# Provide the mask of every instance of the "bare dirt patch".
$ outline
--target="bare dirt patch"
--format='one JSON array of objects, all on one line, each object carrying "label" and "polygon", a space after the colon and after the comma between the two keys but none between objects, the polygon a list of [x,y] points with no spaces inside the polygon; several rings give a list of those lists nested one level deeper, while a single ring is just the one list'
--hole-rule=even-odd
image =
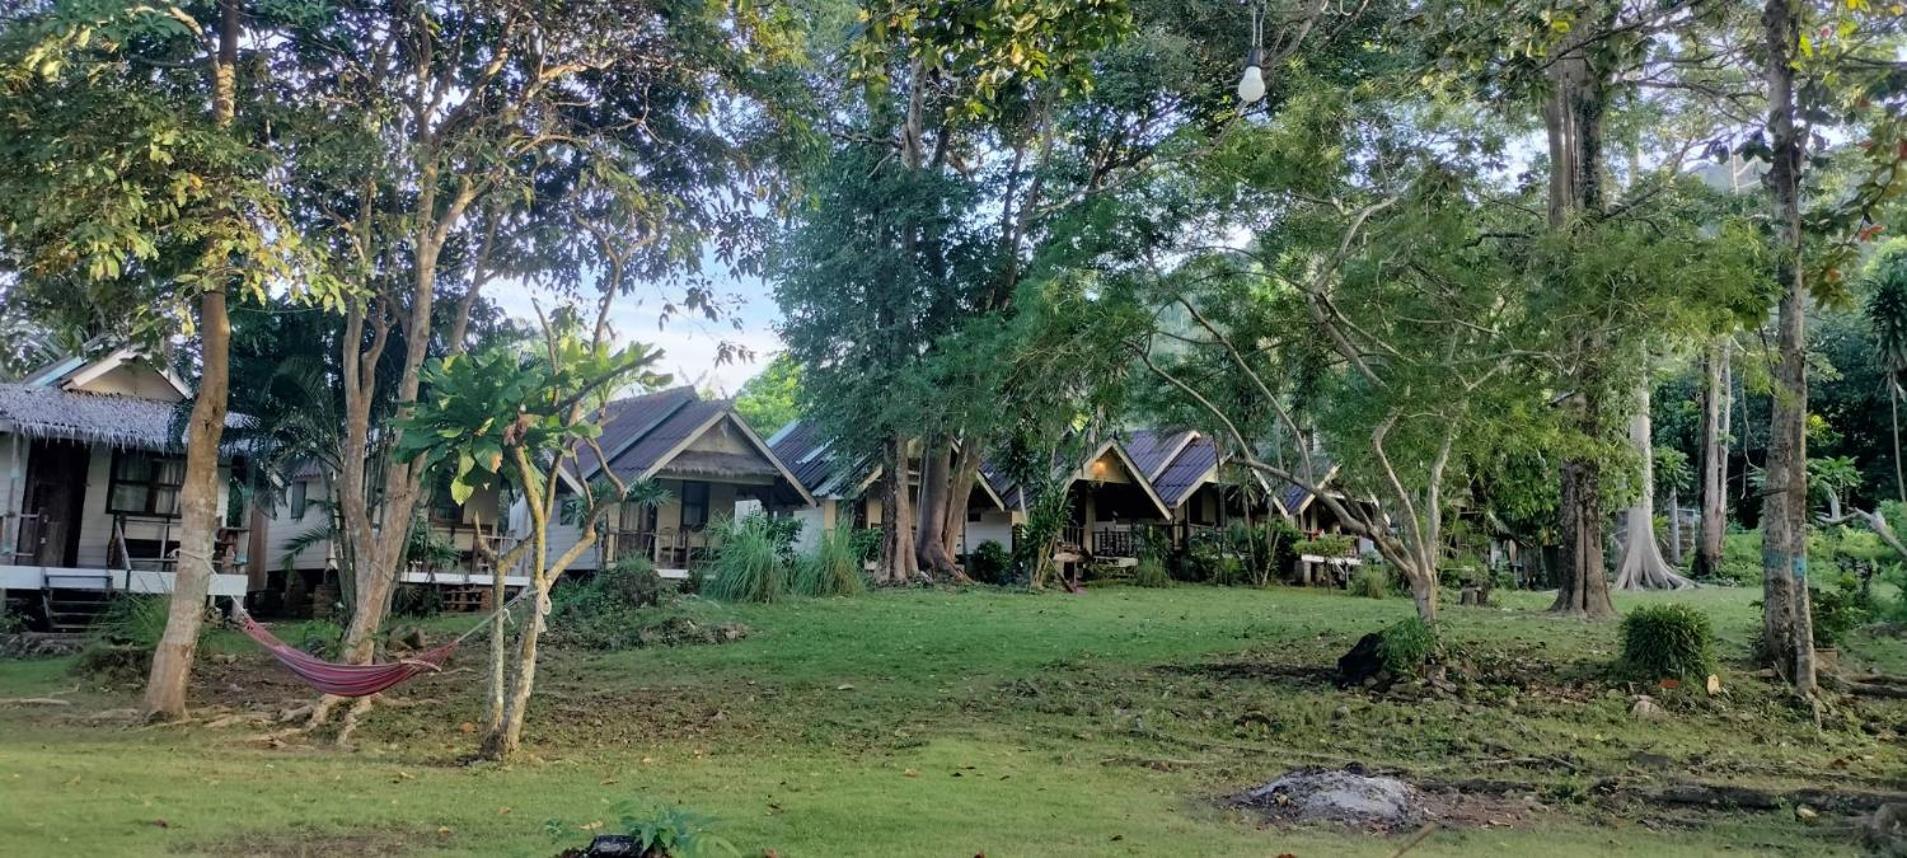
[{"label": "bare dirt patch", "polygon": [[246,858],[317,858],[333,856],[394,856],[402,854],[421,844],[441,842],[441,836],[430,832],[395,829],[367,829],[323,832],[305,829],[271,832],[249,832],[215,840],[182,845],[172,850],[177,853]]}]

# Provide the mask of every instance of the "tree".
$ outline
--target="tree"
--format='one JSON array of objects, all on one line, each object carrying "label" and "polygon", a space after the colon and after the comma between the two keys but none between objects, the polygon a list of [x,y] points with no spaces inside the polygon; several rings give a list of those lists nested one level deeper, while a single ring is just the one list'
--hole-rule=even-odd
[{"label": "tree", "polygon": [[7,259],[25,290],[68,294],[40,300],[90,322],[104,321],[128,338],[154,343],[173,330],[196,332],[201,340],[199,378],[186,436],[186,466],[180,493],[179,562],[165,630],[154,656],[144,702],[149,718],[174,719],[185,715],[188,679],[211,582],[219,494],[218,457],[228,409],[229,296],[262,300],[270,287],[288,283],[300,294],[330,295],[327,278],[313,271],[249,141],[252,130],[238,125],[241,16],[238,0],[219,0],[217,25],[208,29],[183,4],[88,3],[56,0],[27,7],[0,41],[0,109],[14,129],[0,149],[6,206],[0,217]]},{"label": "tree", "polygon": [[526,566],[534,596],[529,618],[518,634],[516,660],[490,733],[483,738],[482,754],[493,759],[506,759],[517,751],[536,676],[539,639],[550,611],[549,592],[568,567],[593,547],[600,523],[617,504],[636,499],[639,490],[605,467],[600,482],[579,494],[575,516],[582,538],[555,557],[550,556],[549,532],[559,515],[558,482],[582,473],[577,456],[586,449],[605,462],[609,460],[595,440],[600,434],[606,406],[615,392],[629,385],[651,389],[669,381],[651,370],[661,353],[640,344],[611,352],[601,315],[591,335],[572,316],[561,315],[545,325],[543,348],[496,348],[474,355],[453,355],[428,365],[425,375],[431,395],[402,420],[406,431],[399,459],[449,473],[452,498],[462,504],[477,490],[507,485],[524,499],[531,525],[529,537],[498,559],[497,570]]},{"label": "tree", "polygon": [[[383,401],[401,418],[424,394],[422,369],[431,357],[462,351],[467,315],[487,283],[505,276],[574,293],[588,278],[605,276],[622,289],[639,275],[666,283],[694,265],[711,235],[720,260],[740,266],[749,252],[746,205],[780,147],[799,143],[775,100],[788,93],[786,71],[799,46],[794,20],[771,9],[717,5],[668,8],[595,0],[572,0],[559,4],[336,5],[304,18],[272,72],[300,228],[326,248],[332,266],[363,290],[347,304],[340,353],[345,421],[339,459],[339,507],[355,555],[353,607],[344,647],[347,661],[370,660],[394,590],[414,513],[428,489],[421,459],[395,463],[389,456],[402,442],[402,420],[386,429],[372,419]],[[692,279],[666,308],[713,313],[716,308],[707,288]],[[440,309],[453,284],[463,288],[455,303]]]},{"label": "tree", "polygon": [[802,379],[801,365],[785,353],[776,355],[762,370],[742,385],[734,400],[736,410],[755,431],[765,437],[800,417],[799,399]]},{"label": "tree", "polygon": [[1700,530],[1693,570],[1695,578],[1711,578],[1719,575],[1727,520],[1727,493],[1732,391],[1733,387],[1731,358],[1734,342],[1732,336],[1716,338],[1704,349],[1702,363],[1703,375],[1699,445],[1700,509]]},{"label": "tree", "polygon": [[1907,372],[1907,242],[1894,241],[1869,263],[1865,279],[1869,292],[1865,311],[1875,339],[1876,358],[1884,369],[1888,397],[1893,460],[1897,494],[1902,503],[1907,503],[1907,468],[1902,464],[1899,413],[1903,374]]},{"label": "tree", "polygon": [[[1641,402],[1632,416],[1630,424],[1630,441],[1640,460],[1640,477],[1633,502],[1626,511],[1625,541],[1616,569],[1614,587],[1619,590],[1682,589],[1694,586],[1693,582],[1678,573],[1663,556],[1656,538],[1654,525],[1655,461],[1649,404],[1649,384],[1645,381],[1640,387]],[[1679,516],[1679,511],[1671,504],[1671,516]]]}]

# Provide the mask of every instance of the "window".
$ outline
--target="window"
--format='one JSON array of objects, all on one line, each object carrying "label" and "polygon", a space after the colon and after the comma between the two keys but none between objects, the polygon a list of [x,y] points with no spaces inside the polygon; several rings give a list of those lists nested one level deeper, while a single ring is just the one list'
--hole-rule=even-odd
[{"label": "window", "polygon": [[461,507],[452,496],[449,483],[448,480],[431,495],[430,517],[434,522],[446,524],[456,524],[463,522],[463,512]]},{"label": "window", "polygon": [[686,529],[699,529],[707,524],[709,508],[709,484],[702,482],[688,482],[683,484],[681,520],[682,527]]},{"label": "window", "polygon": [[966,518],[967,522],[972,523],[976,523],[982,521],[982,511],[978,509],[969,509]]},{"label": "window", "polygon": [[108,513],[175,517],[179,514],[178,503],[186,465],[182,457],[166,456],[134,451],[118,451],[114,458],[108,497]]},{"label": "window", "polygon": [[305,516],[308,503],[308,482],[301,480],[296,480],[291,485],[288,499],[289,511],[291,520],[296,521],[302,520]]}]

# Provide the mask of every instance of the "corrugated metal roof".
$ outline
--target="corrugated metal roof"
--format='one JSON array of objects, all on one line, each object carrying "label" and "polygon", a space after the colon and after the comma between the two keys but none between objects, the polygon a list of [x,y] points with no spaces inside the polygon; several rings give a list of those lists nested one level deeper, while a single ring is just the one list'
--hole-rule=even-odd
[{"label": "corrugated metal roof", "polygon": [[1175,458],[1182,447],[1196,435],[1192,430],[1137,429],[1132,431],[1122,445],[1135,464],[1148,479],[1157,478]]},{"label": "corrugated metal roof", "polygon": [[1218,450],[1210,437],[1199,436],[1191,439],[1152,481],[1155,489],[1169,507],[1177,508],[1199,488],[1218,463]]},{"label": "corrugated metal roof", "polygon": [[[602,433],[598,439],[598,446],[613,460],[620,460],[622,453],[640,441],[649,433],[697,398],[692,388],[684,386],[609,402],[605,410]],[[594,476],[602,466],[591,449],[586,448],[578,453],[578,463],[586,480]],[[618,473],[623,473],[620,463]]]},{"label": "corrugated metal roof", "polygon": [[622,452],[611,454],[611,466],[618,475],[631,478],[644,474],[663,463],[664,458],[729,409],[729,401],[692,399],[678,406]]}]

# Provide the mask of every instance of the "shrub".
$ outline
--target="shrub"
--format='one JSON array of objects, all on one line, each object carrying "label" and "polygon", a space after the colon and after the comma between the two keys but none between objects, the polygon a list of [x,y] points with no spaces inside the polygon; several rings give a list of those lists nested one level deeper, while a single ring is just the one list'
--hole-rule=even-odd
[{"label": "shrub", "polygon": [[1372,564],[1360,568],[1351,580],[1349,590],[1356,595],[1374,599],[1383,599],[1390,595],[1391,587],[1390,577],[1386,569]]},{"label": "shrub", "polygon": [[648,557],[637,555],[620,558],[607,569],[599,572],[590,583],[604,600],[612,604],[634,608],[658,606],[661,602],[665,584]]},{"label": "shrub", "polygon": [[860,594],[866,589],[861,562],[863,536],[848,527],[838,527],[823,534],[814,551],[796,560],[792,588],[795,593],[808,596],[844,596]]},{"label": "shrub", "polygon": [[1386,670],[1400,676],[1419,673],[1437,651],[1439,643],[1435,627],[1418,617],[1412,617],[1385,628],[1380,634],[1382,659]]},{"label": "shrub", "polygon": [[1349,556],[1355,547],[1355,539],[1348,534],[1320,534],[1317,538],[1297,541],[1292,547],[1298,555],[1313,555],[1329,557]]},{"label": "shrub", "polygon": [[1637,679],[1698,679],[1712,673],[1714,666],[1714,636],[1709,617],[1688,605],[1670,603],[1645,606],[1631,611],[1621,622],[1621,669]]},{"label": "shrub", "polygon": [[28,626],[26,618],[20,614],[13,611],[4,600],[0,600],[0,635],[10,635],[17,634],[27,631]]},{"label": "shrub", "polygon": [[[95,636],[110,644],[133,647],[148,651],[155,649],[163,634],[168,620],[169,602],[164,596],[127,594],[113,599],[95,622],[91,630]],[[201,626],[202,632],[209,630],[210,623]]]},{"label": "shrub", "polygon": [[401,584],[393,596],[392,613],[401,616],[424,617],[434,616],[442,612],[443,606],[442,589],[437,586]]},{"label": "shrub", "polygon": [[288,631],[283,639],[304,652],[328,660],[337,660],[342,654],[343,627],[331,620],[311,620],[302,623]]},{"label": "shrub", "polygon": [[1745,586],[1758,585],[1762,577],[1762,543],[1759,531],[1724,534],[1723,554],[1720,566],[1713,578]]},{"label": "shrub", "polygon": [[1813,640],[1817,647],[1838,647],[1852,630],[1870,619],[1870,611],[1860,604],[1859,591],[1841,588],[1810,587],[1810,597]]},{"label": "shrub", "polygon": [[1012,578],[1013,562],[1011,553],[999,542],[994,540],[985,540],[967,558],[967,574],[979,583],[1000,585],[1010,583]]},{"label": "shrub", "polygon": [[680,808],[653,808],[627,801],[617,807],[620,824],[625,834],[635,839],[640,855],[652,858],[702,858],[706,856],[740,854],[733,845],[711,833],[712,819]]},{"label": "shrub", "polygon": [[772,602],[787,595],[789,588],[789,557],[792,534],[777,526],[766,516],[756,514],[715,526],[711,564],[712,578],[708,581],[705,592],[709,597],[725,601]]},{"label": "shrub", "polygon": [[1140,559],[1134,570],[1132,582],[1135,586],[1146,587],[1166,587],[1170,585],[1171,581],[1163,561],[1155,556],[1148,556]]}]

